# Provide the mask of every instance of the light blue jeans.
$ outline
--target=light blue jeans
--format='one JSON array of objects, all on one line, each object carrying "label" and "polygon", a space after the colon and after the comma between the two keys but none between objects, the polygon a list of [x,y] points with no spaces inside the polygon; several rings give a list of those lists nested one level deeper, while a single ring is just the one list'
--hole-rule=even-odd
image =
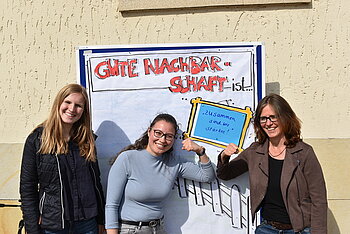
[{"label": "light blue jeans", "polygon": [[293,229],[285,230],[280,230],[275,228],[268,224],[263,221],[257,228],[255,231],[255,234],[310,234],[311,232],[309,227],[308,227],[303,230],[299,232],[294,232],[294,230]]},{"label": "light blue jeans", "polygon": [[71,222],[67,221],[65,221],[65,228],[62,230],[51,230],[45,229],[43,230],[43,234],[98,234],[98,227],[97,222],[95,218],[92,218],[92,219],[80,221]]},{"label": "light blue jeans", "polygon": [[164,227],[164,223],[163,220],[161,220],[159,225],[155,226],[156,227],[144,226],[138,226],[126,224],[122,224],[120,230],[119,229],[119,234],[167,234]]}]

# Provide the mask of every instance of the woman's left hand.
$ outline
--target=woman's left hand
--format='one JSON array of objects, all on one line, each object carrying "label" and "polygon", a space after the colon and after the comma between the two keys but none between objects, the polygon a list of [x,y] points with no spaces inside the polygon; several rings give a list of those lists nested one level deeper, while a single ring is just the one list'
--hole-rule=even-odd
[{"label": "woman's left hand", "polygon": [[189,138],[188,138],[182,141],[183,146],[182,147],[183,150],[192,151],[197,152],[195,153],[199,154],[202,152],[203,148],[203,147],[200,146],[194,142]]}]

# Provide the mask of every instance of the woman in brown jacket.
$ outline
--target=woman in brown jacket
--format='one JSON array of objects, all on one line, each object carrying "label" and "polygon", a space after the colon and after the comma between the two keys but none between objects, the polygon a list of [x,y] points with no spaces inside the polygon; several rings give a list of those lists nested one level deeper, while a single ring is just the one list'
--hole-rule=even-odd
[{"label": "woman in brown jacket", "polygon": [[230,156],[239,152],[238,147],[232,143],[219,155],[217,174],[220,179],[230,180],[248,171],[249,175],[251,202],[251,211],[253,216],[261,209],[262,222],[257,228],[255,234],[282,233],[323,234],[327,233],[327,200],[325,183],[321,167],[311,146],[303,142],[300,137],[300,121],[286,101],[280,95],[272,94],[262,99],[259,103],[254,118],[254,125],[257,141],[230,161]]}]

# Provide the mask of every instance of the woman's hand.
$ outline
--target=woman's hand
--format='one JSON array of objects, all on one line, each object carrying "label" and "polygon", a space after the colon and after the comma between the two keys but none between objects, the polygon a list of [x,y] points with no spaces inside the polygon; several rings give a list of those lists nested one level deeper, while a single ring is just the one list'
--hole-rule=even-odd
[{"label": "woman's hand", "polygon": [[221,156],[221,161],[224,162],[224,160],[226,157],[230,157],[232,154],[236,154],[239,153],[239,149],[238,146],[233,143],[231,143],[225,148],[226,149],[222,151]]},{"label": "woman's hand", "polygon": [[194,142],[189,138],[188,138],[183,141],[182,142],[183,145],[182,148],[184,150],[196,152],[197,154],[201,154],[203,150],[203,147],[199,146],[198,144]]},{"label": "woman's hand", "polygon": [[183,141],[182,142],[183,146],[182,148],[183,150],[192,151],[196,153],[197,155],[201,155],[199,157],[201,163],[208,163],[210,160],[206,154],[205,152],[205,148],[199,145],[193,141],[189,138],[188,138]]}]

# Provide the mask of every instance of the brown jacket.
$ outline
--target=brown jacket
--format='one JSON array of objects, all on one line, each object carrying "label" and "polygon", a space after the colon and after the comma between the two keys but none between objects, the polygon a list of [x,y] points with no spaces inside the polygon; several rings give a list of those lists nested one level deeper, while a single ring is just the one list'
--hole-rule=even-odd
[{"label": "brown jacket", "polygon": [[[294,231],[298,232],[302,230],[306,227],[311,227],[312,234],[327,234],[327,199],[325,183],[321,167],[311,146],[301,141],[294,148],[287,148],[281,176],[281,188],[283,199],[293,227]],[[229,180],[234,178],[249,170],[249,176],[251,200],[251,210],[253,217],[259,209],[267,190],[268,182],[268,144],[267,140],[264,144],[254,143],[235,158],[229,162],[229,156],[223,163],[219,154],[217,175],[220,179]]]}]

